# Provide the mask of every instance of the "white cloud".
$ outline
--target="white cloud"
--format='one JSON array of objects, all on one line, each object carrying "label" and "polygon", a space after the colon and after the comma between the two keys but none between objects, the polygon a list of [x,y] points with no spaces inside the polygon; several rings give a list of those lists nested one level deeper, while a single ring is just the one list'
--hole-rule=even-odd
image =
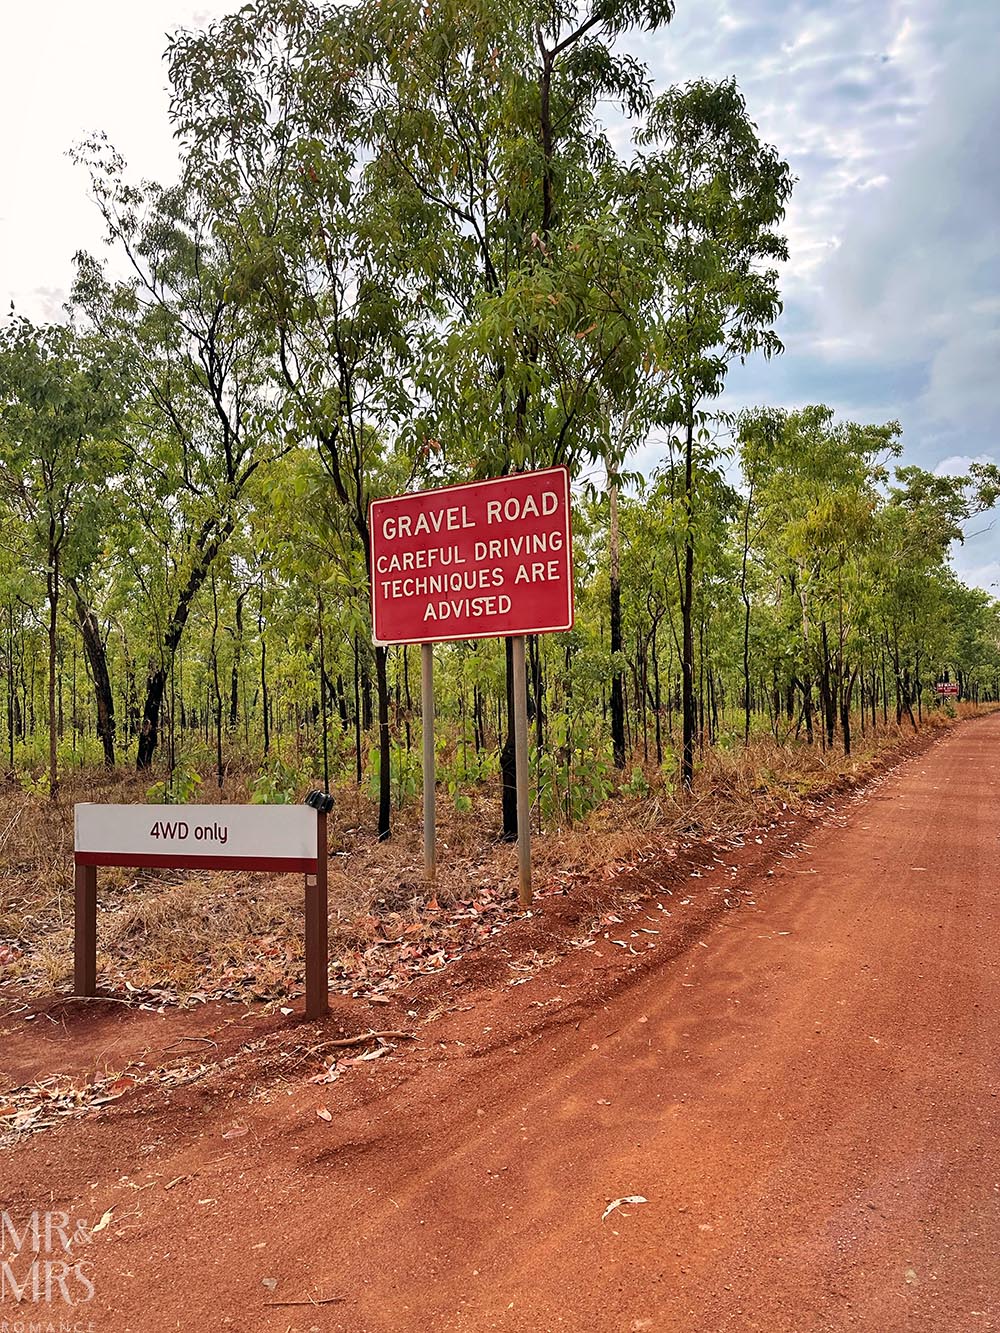
[{"label": "white cloud", "polygon": [[[855,420],[901,420],[907,461],[931,468],[941,461],[990,456],[1000,438],[1000,117],[1000,10],[992,0],[967,0],[963,6],[930,6],[918,0],[840,0],[836,7],[803,0],[681,0],[675,22],[643,51],[662,82],[735,75],[763,137],[778,146],[798,178],[786,223],[791,258],[781,279],[787,308],[779,329],[787,350],[771,365],[755,363],[730,375],[732,406],[759,401],[790,407],[822,401]],[[992,579],[998,535],[991,528],[970,539],[957,555],[966,578]],[[738,25],[720,22],[725,15],[739,15]]]},{"label": "white cloud", "polygon": [[988,454],[981,454],[974,457],[965,455],[953,455],[941,460],[933,469],[934,475],[941,477],[966,475],[972,463],[988,464],[997,461]]}]

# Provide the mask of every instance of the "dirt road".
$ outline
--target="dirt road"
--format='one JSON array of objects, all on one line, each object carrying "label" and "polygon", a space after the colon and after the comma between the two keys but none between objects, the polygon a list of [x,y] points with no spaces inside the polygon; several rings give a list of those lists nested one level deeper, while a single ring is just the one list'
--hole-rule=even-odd
[{"label": "dirt road", "polygon": [[[273,1075],[265,1042],[257,1065],[233,1067],[170,1098],[127,1098],[100,1116],[30,1139],[2,1162],[5,1208],[61,1207],[90,1219],[113,1213],[88,1250],[96,1296],[76,1313],[98,1333],[233,1329],[256,1333],[510,1330],[820,1333],[969,1333],[1000,1328],[1000,715],[964,725],[857,796],[829,805],[811,826],[789,820],[738,846],[649,872],[661,889],[591,943],[534,952],[535,971],[496,948],[428,995],[365,1014],[365,1023],[413,1029],[416,1041],[325,1086]],[[210,1031],[174,1014],[159,1038]],[[215,1039],[240,1029],[231,1018],[213,1018]],[[125,1017],[107,1032],[108,1043],[125,1042]],[[611,1201],[641,1195],[606,1214]]]}]

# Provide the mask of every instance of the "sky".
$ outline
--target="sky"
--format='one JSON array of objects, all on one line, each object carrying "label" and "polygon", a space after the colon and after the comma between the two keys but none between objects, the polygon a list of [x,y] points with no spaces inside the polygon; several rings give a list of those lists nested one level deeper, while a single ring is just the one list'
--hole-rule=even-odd
[{"label": "sky", "polygon": [[[797,179],[785,226],[791,253],[781,277],[784,309],[778,328],[786,351],[770,363],[754,361],[731,372],[725,406],[828,404],[844,417],[865,422],[901,421],[906,461],[940,472],[963,472],[972,458],[1000,462],[1000,6],[990,0],[762,0],[679,0],[672,25],[631,44],[650,69],[656,89],[697,77],[736,77],[762,137],[779,148]],[[237,5],[229,0],[37,0],[6,9],[0,61],[0,303],[38,320],[61,318],[76,249],[101,250],[101,229],[83,174],[65,155],[74,142],[103,129],[139,177],[167,180],[176,173],[163,54],[168,34],[183,26],[199,28]],[[953,559],[960,576],[1000,595],[1000,513],[976,519]]]}]

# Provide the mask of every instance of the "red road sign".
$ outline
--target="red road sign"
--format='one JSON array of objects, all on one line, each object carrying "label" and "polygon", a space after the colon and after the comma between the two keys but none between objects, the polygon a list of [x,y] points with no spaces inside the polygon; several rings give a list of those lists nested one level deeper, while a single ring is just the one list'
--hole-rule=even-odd
[{"label": "red road sign", "polygon": [[959,696],[959,684],[956,682],[938,682],[935,686],[935,691],[937,695],[944,696]]},{"label": "red road sign", "polygon": [[420,643],[558,631],[573,627],[573,582],[569,479],[567,470],[560,467],[372,501],[370,514],[373,630],[376,643]]}]

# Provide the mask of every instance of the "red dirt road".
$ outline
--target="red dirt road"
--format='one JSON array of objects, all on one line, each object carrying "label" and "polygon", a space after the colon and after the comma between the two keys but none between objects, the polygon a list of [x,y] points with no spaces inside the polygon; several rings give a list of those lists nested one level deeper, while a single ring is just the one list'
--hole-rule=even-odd
[{"label": "red dirt road", "polygon": [[[98,1333],[233,1329],[254,1333],[386,1333],[424,1331],[743,1333],[973,1333],[1000,1328],[1000,714],[961,726],[857,796],[827,806],[818,820],[771,830],[761,843],[658,874],[662,889],[641,906],[595,946],[543,953],[545,965],[515,986],[502,947],[454,976],[433,1009],[419,996],[363,1015],[374,1027],[412,1027],[417,1041],[326,1086],[276,1080],[263,1059],[171,1096],[127,1099],[96,1117],[32,1138],[0,1159],[5,1208],[62,1207],[93,1221],[110,1207],[114,1217],[89,1248],[96,1297],[74,1315]],[[162,1044],[193,1028],[190,1016],[164,1015]],[[646,1199],[601,1217],[609,1202],[631,1194]],[[223,1139],[236,1121],[249,1132]]]}]

